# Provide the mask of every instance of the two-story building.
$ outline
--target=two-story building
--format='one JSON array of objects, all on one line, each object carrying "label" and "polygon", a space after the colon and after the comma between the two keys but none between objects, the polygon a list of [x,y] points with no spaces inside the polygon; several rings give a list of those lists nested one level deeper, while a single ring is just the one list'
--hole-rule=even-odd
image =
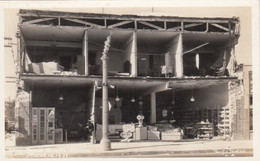
[{"label": "two-story building", "polygon": [[[249,114],[249,110],[245,108],[243,82],[238,73],[240,73],[235,60],[235,46],[238,42],[239,34],[239,19],[235,17],[231,18],[210,18],[154,16],[119,15],[62,12],[35,10],[20,10],[19,15],[20,20],[17,34],[18,40],[18,52],[19,84],[16,107],[17,131],[16,144],[43,144],[63,142],[65,138],[69,141],[74,140],[79,140],[87,136],[82,126],[88,121],[95,122],[96,126],[96,137],[100,136],[98,128],[102,121],[102,91],[99,87],[102,79],[102,63],[101,58],[107,36],[112,33],[110,48],[108,54],[108,83],[115,88],[110,88],[108,93],[109,101],[109,124],[118,126],[139,121],[135,118],[140,114],[144,115],[144,127],[155,126],[159,124],[170,124],[183,130],[183,138],[198,138],[199,135],[195,128],[198,123],[208,123],[212,125],[212,137],[223,139],[229,138],[234,139],[249,139]],[[114,131],[116,126],[111,126],[110,130]]]}]

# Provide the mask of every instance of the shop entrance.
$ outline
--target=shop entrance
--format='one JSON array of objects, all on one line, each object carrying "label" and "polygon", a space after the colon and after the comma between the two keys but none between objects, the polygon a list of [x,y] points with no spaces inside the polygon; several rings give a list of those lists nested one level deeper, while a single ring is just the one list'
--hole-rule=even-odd
[{"label": "shop entrance", "polygon": [[33,145],[42,144],[54,144],[55,134],[55,108],[32,108],[32,143]]}]

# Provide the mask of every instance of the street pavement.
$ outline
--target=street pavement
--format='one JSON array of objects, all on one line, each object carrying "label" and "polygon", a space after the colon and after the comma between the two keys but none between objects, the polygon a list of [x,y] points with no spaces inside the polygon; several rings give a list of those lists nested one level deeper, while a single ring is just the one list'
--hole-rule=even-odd
[{"label": "street pavement", "polygon": [[87,157],[96,158],[155,158],[190,157],[249,157],[253,156],[253,141],[233,141],[211,140],[185,140],[179,141],[145,141],[123,142],[111,142],[111,151],[102,151],[101,144],[82,143],[84,142],[46,145],[28,146],[6,146],[6,158],[83,158]]}]

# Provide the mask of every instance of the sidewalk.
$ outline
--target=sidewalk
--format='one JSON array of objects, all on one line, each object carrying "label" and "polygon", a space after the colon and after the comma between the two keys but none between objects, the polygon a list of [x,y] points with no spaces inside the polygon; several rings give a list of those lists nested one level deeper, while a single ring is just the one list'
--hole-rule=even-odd
[{"label": "sidewalk", "polygon": [[56,158],[79,157],[97,157],[101,158],[106,157],[116,158],[121,157],[131,157],[135,158],[146,157],[170,157],[211,156],[226,157],[249,156],[253,156],[253,148],[252,141],[224,141],[186,140],[181,141],[155,141],[125,142],[111,142],[111,151],[102,151],[100,144],[80,143],[55,144],[51,145],[43,145],[19,147],[6,147],[6,158]]}]

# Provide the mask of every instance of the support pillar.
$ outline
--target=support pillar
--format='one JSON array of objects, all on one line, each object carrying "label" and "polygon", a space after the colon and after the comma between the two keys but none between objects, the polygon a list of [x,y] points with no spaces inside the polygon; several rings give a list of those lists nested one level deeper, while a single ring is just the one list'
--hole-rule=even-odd
[{"label": "support pillar", "polygon": [[111,149],[111,143],[108,137],[108,119],[109,115],[108,102],[108,89],[107,72],[107,64],[108,58],[107,53],[110,47],[111,35],[109,35],[106,40],[104,49],[103,54],[101,58],[103,64],[102,77],[102,114],[102,139],[100,143],[102,148],[102,150],[107,151]]},{"label": "support pillar", "polygon": [[131,54],[130,58],[131,66],[131,76],[133,77],[137,77],[138,73],[137,75],[137,38],[136,34],[137,36],[136,32],[133,32],[133,37],[132,41]]},{"label": "support pillar", "polygon": [[178,77],[183,77],[183,35],[184,34],[180,33],[178,41],[177,48],[175,56],[175,76]]},{"label": "support pillar", "polygon": [[87,30],[84,31],[83,41],[82,46],[83,44],[82,48],[82,52],[84,64],[84,73],[85,75],[89,75],[89,66],[88,51],[88,37]]},{"label": "support pillar", "polygon": [[96,90],[96,86],[95,84],[97,83],[93,83],[92,99],[92,106],[91,111],[92,109],[91,114],[91,115],[90,119],[94,126],[94,130],[92,132],[91,143],[94,144],[96,143],[96,130],[95,125],[96,121],[95,114],[96,116],[95,109],[95,100]]},{"label": "support pillar", "polygon": [[200,57],[199,53],[196,53],[196,57],[195,58],[196,62],[196,66],[199,71],[200,68],[200,59],[199,55]]},{"label": "support pillar", "polygon": [[156,123],[156,92],[152,92],[151,95],[151,111],[150,124],[155,123]]}]

